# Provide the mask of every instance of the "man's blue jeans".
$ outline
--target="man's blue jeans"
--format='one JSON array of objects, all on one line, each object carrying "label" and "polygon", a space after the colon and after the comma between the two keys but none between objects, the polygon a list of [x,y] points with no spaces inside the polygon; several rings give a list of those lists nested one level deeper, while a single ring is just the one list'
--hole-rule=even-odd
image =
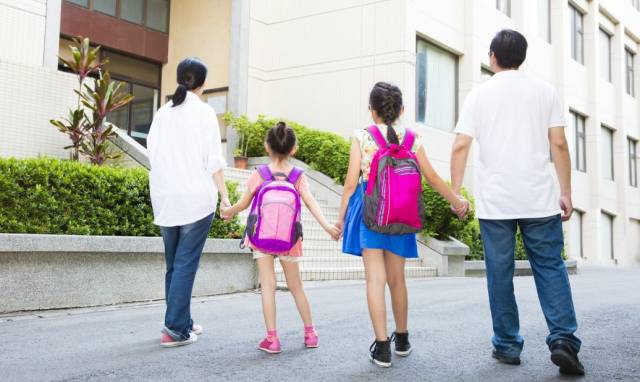
[{"label": "man's blue jeans", "polygon": [[580,348],[581,342],[574,334],[577,329],[577,325],[568,275],[561,255],[563,248],[563,235],[560,214],[551,217],[541,218],[504,220],[480,220],[480,224],[487,274],[487,281],[494,334],[492,342],[497,352],[505,356],[516,357],[520,355],[524,342],[519,333],[519,319],[513,284],[515,248],[517,227],[520,227],[523,241],[533,273],[539,300],[550,333],[546,339],[547,345],[560,338],[571,343],[577,352]]},{"label": "man's blue jeans", "polygon": [[166,273],[165,282],[165,295],[167,308],[165,316],[164,329],[174,340],[184,340],[189,338],[193,322],[191,317],[190,306],[193,286],[201,255],[213,218],[213,213],[200,220],[183,226],[165,227],[160,227],[165,247]]}]

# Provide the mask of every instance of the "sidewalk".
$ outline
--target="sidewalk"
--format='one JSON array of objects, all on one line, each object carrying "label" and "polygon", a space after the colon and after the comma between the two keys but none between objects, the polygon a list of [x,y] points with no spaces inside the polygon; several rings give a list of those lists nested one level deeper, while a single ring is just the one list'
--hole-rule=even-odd
[{"label": "sidewalk", "polygon": [[[68,310],[0,318],[0,381],[351,381],[385,380],[390,381],[549,381],[575,379],[558,377],[557,369],[550,363],[545,343],[546,326],[538,304],[532,277],[518,277],[516,281],[516,292],[520,308],[521,330],[526,342],[521,367],[500,365],[490,358],[491,325],[484,278],[409,280],[410,330],[414,353],[406,359],[395,357],[392,369],[378,369],[369,362],[367,352],[373,337],[366,306],[364,284],[360,282],[308,283],[307,288],[321,342],[319,350],[303,349],[301,324],[291,297],[285,292],[278,292],[278,322],[284,353],[274,356],[259,352],[255,347],[264,334],[259,294],[247,293],[202,299],[193,304],[193,315],[206,330],[195,345],[173,349],[160,349],[159,340],[164,307],[162,302],[87,310]],[[585,343],[581,356],[587,371],[586,381],[640,381],[640,268],[631,270],[611,269],[586,269],[571,278],[580,327],[578,334]]]}]

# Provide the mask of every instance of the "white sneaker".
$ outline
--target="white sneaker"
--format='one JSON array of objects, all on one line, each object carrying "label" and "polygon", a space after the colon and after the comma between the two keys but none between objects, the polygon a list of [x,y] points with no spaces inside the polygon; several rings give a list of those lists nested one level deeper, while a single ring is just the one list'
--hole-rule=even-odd
[{"label": "white sneaker", "polygon": [[191,333],[193,333],[197,335],[201,335],[203,332],[203,328],[201,325],[193,324],[191,331]]}]

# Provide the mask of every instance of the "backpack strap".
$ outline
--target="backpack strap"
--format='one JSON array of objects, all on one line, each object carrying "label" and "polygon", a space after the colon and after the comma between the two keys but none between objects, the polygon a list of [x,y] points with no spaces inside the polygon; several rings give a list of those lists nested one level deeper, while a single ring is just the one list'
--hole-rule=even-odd
[{"label": "backpack strap", "polygon": [[304,171],[301,168],[294,166],[290,173],[289,174],[287,179],[290,183],[295,185],[300,178]]},{"label": "backpack strap", "polygon": [[270,181],[274,179],[273,175],[271,171],[268,166],[269,165],[259,165],[258,167],[257,165],[257,170],[260,175],[263,179],[265,181]]},{"label": "backpack strap", "polygon": [[372,125],[366,129],[369,133],[374,139],[379,148],[383,148],[388,146],[386,139],[384,137],[377,126],[375,125]]},{"label": "backpack strap", "polygon": [[413,147],[416,138],[415,133],[412,129],[406,128],[405,131],[405,135],[403,139],[402,145],[407,151],[411,151]]}]

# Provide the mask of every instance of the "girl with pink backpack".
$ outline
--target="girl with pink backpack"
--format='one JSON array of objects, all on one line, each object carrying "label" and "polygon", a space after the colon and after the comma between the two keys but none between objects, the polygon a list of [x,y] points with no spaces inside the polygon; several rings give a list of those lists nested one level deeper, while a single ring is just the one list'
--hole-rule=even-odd
[{"label": "girl with pink backpack", "polygon": [[[433,169],[417,134],[412,130],[398,125],[397,121],[404,111],[401,91],[397,86],[379,81],[370,93],[369,106],[374,124],[367,129],[357,130],[352,141],[348,171],[345,182],[337,227],[343,230],[343,252],[351,255],[362,256],[365,269],[368,307],[376,339],[370,347],[370,360],[380,367],[391,367],[391,341],[395,341],[395,355],[408,356],[411,351],[407,326],[408,302],[404,270],[406,258],[418,258],[416,234],[424,228],[425,209],[422,197],[422,175],[430,185],[451,203],[453,211],[462,219],[469,209],[469,202],[456,195]],[[385,285],[389,285],[396,328],[391,337],[387,336]]]},{"label": "girl with pink backpack", "polygon": [[301,215],[303,202],[325,231],[337,241],[341,232],[333,225],[329,225],[317,202],[311,193],[302,169],[292,166],[287,159],[297,151],[297,142],[295,132],[282,121],[268,131],[265,141],[265,148],[270,158],[270,165],[259,166],[247,181],[247,190],[235,205],[222,210],[221,216],[228,220],[251,205],[251,211],[248,218],[243,243],[252,249],[254,258],[257,262],[261,287],[262,305],[267,334],[257,348],[271,354],[281,353],[281,345],[276,329],[275,293],[276,289],[276,277],[274,267],[275,258],[278,258],[283,268],[288,288],[293,296],[304,325],[304,343],[307,348],[318,348],[318,335],[313,326],[309,304],[302,285],[298,263],[302,255],[302,233]]}]

